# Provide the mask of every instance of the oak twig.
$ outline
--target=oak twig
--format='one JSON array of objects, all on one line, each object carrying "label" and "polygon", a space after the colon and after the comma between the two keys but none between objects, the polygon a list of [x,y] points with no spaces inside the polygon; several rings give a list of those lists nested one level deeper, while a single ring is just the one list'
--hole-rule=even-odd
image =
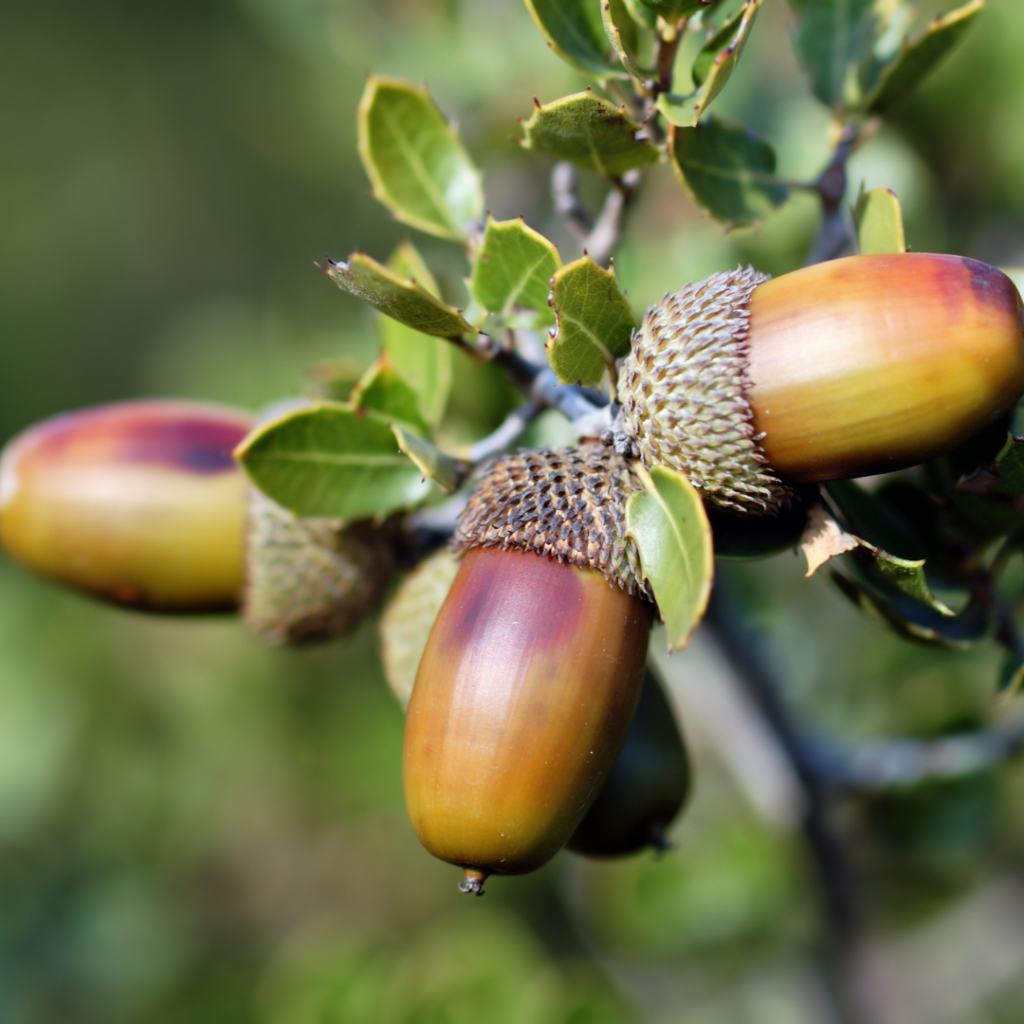
[{"label": "oak twig", "polygon": [[606,198],[601,212],[586,239],[584,248],[598,265],[605,265],[609,263],[621,239],[625,213],[642,179],[642,172],[637,168],[625,173],[619,180],[614,183]]},{"label": "oak twig", "polygon": [[822,969],[837,1024],[860,1024],[864,1019],[857,1006],[854,961],[858,921],[856,915],[852,872],[840,839],[833,828],[828,785],[781,696],[781,689],[763,642],[720,573],[712,595],[707,620],[722,649],[775,734],[795,772],[804,794],[802,832],[816,873],[825,928]]},{"label": "oak twig", "polygon": [[848,182],[847,173],[847,162],[860,141],[859,131],[854,126],[847,126],[843,130],[829,163],[811,187],[821,198],[823,220],[806,262],[810,265],[834,259],[853,243],[847,224],[847,219],[843,204]]},{"label": "oak twig", "polygon": [[594,226],[593,218],[582,202],[578,194],[578,174],[573,165],[567,161],[559,161],[553,168],[550,181],[550,188],[555,210],[563,219],[576,236],[582,241],[587,239]]},{"label": "oak twig", "polygon": [[544,407],[539,401],[529,400],[513,410],[493,432],[467,448],[461,455],[468,462],[474,466],[506,450],[526,429],[540,413]]},{"label": "oak twig", "polygon": [[478,351],[491,361],[505,369],[511,381],[534,401],[543,407],[556,409],[571,421],[593,414],[608,404],[608,399],[598,391],[561,383],[550,367],[529,361],[512,349],[499,346],[488,335],[483,335]]}]

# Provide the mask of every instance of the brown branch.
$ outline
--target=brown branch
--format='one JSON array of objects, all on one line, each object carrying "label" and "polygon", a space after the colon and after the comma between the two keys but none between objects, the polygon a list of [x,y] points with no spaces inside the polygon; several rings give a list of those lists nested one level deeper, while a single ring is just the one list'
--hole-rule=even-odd
[{"label": "brown branch", "polygon": [[594,261],[601,265],[608,265],[621,239],[625,214],[642,179],[642,171],[638,168],[627,172],[614,183],[606,198],[601,212],[586,239],[584,247]]},{"label": "brown branch", "polygon": [[654,98],[661,93],[670,92],[673,82],[675,62],[679,46],[686,29],[688,18],[682,18],[676,23],[674,33],[669,35],[660,32],[656,33],[654,53],[654,69],[657,77],[646,86]]},{"label": "brown branch", "polygon": [[780,681],[772,667],[769,652],[731,588],[725,574],[719,572],[706,618],[723,652],[778,739],[797,776],[805,798],[801,825],[806,846],[817,877],[824,931],[821,966],[835,1024],[866,1024],[858,993],[856,952],[859,923],[857,919],[852,870],[842,840],[834,827],[829,786],[782,697]]},{"label": "brown branch", "polygon": [[572,231],[582,241],[586,240],[594,226],[594,219],[582,202],[578,194],[578,174],[572,164],[567,161],[559,161],[553,168],[550,181],[550,188],[555,210],[563,219]]},{"label": "brown branch", "polygon": [[848,184],[847,163],[860,141],[860,134],[857,128],[849,125],[844,128],[829,163],[810,188],[818,194],[822,203],[823,220],[806,262],[806,266],[836,258],[853,245],[843,204]]}]

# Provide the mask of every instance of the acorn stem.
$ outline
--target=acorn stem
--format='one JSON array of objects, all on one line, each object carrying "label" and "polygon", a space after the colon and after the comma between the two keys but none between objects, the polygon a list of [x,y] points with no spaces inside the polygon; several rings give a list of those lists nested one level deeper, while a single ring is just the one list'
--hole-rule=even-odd
[{"label": "acorn stem", "polygon": [[458,884],[459,891],[479,897],[485,895],[484,890],[484,884],[491,872],[474,868],[468,867],[464,869],[464,879]]}]

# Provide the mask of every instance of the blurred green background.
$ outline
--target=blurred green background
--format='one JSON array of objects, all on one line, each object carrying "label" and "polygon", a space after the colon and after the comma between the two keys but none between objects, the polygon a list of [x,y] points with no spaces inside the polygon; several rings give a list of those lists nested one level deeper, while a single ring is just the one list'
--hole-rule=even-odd
[{"label": "blurred green background", "polygon": [[[372,623],[349,641],[302,653],[267,650],[232,621],[165,621],[109,609],[30,578],[0,559],[0,1021],[322,1024],[617,1024],[631,1021],[775,1024],[827,1021],[811,953],[817,926],[813,880],[796,830],[792,779],[707,641],[669,662],[670,681],[698,762],[697,792],[666,857],[597,864],[563,854],[534,877],[492,881],[484,901],[456,893],[457,872],[422,851],[403,815],[400,769],[402,715],[382,682]],[[403,233],[372,200],[355,151],[355,106],[369,70],[427,83],[484,169],[489,209],[500,219],[522,214],[574,258],[578,246],[550,213],[547,161],[510,144],[535,95],[549,101],[586,83],[548,51],[519,0],[179,0],[175,5],[42,0],[0,6],[0,441],[54,411],[142,395],[183,395],[255,407],[306,388],[311,363],[340,358],[367,365],[375,352],[373,317],[319,274],[312,261],[361,248],[383,259]],[[882,1021],[1024,1022],[1024,775],[1012,766],[952,783],[839,806],[868,930],[865,972]],[[900,193],[913,248],[964,253],[1000,265],[1024,264],[1024,10],[1018,0],[994,0],[964,45],[851,162],[851,186],[888,186]],[[788,555],[732,570],[751,609],[776,643],[793,699],[813,720],[847,737],[939,734],[1019,710],[994,701],[994,654],[938,654],[899,644]],[[671,287],[746,260],[774,273],[799,265],[817,225],[814,201],[797,199],[758,230],[726,234],[694,208],[665,165],[650,174],[615,264],[638,310]],[[828,114],[809,97],[789,47],[790,12],[782,0],[768,0],[744,60],[718,107],[774,141],[784,176],[809,178],[828,155]],[[461,294],[461,254],[444,243],[417,238],[453,300]],[[465,423],[484,430],[500,411],[482,386],[462,398]]]}]

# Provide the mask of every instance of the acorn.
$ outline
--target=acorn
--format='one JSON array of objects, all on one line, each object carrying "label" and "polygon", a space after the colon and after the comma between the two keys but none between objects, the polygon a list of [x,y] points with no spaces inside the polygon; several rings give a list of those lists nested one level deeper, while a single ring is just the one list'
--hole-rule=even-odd
[{"label": "acorn", "polygon": [[649,669],[646,674],[637,710],[624,743],[598,796],[568,842],[567,849],[591,857],[618,857],[637,853],[647,848],[662,850],[668,848],[667,829],[679,814],[689,794],[691,774],[686,748],[672,709],[661,685]]},{"label": "acorn", "polygon": [[120,403],[61,414],[30,427],[9,443],[0,459],[0,540],[13,559],[41,574],[121,605],[161,612],[211,612],[237,609],[244,580],[244,529],[248,486],[230,453],[251,429],[252,417],[234,410],[195,402],[157,400]]},{"label": "acorn", "polygon": [[520,874],[539,868],[566,843],[596,797],[625,738],[640,693],[653,607],[639,576],[637,553],[623,526],[625,500],[642,486],[624,459],[597,443],[576,449],[519,453],[500,458],[481,479],[458,523],[452,543],[462,562],[428,639],[417,674],[407,715],[404,748],[404,780],[407,811],[419,839],[432,854],[465,869],[461,890],[479,894],[489,874]]},{"label": "acorn", "polygon": [[268,644],[297,646],[318,643],[353,632],[377,607],[395,564],[394,535],[390,524],[377,525],[365,520],[345,527],[330,518],[295,516],[252,487],[249,500],[245,588],[241,613],[248,627]]},{"label": "acorn", "polygon": [[241,411],[189,401],[145,400],[111,404],[55,416],[31,427],[11,441],[0,458],[0,540],[13,558],[32,570],[116,604],[161,613],[242,612],[249,627],[272,644],[325,639],[351,630],[373,609],[385,585],[394,560],[389,532],[361,522],[344,528],[330,520],[297,518],[250,486],[231,454],[253,427],[255,418]]},{"label": "acorn", "polygon": [[659,463],[684,472],[711,504],[743,512],[776,512],[791,500],[794,484],[848,478],[902,469],[945,453],[1008,412],[1024,392],[1024,312],[1017,289],[1005,274],[983,263],[956,256],[910,253],[855,256],[810,266],[772,280],[750,268],[721,273],[685,287],[648,310],[619,373],[618,392],[621,410],[612,432],[617,451],[639,457],[647,468]]}]

